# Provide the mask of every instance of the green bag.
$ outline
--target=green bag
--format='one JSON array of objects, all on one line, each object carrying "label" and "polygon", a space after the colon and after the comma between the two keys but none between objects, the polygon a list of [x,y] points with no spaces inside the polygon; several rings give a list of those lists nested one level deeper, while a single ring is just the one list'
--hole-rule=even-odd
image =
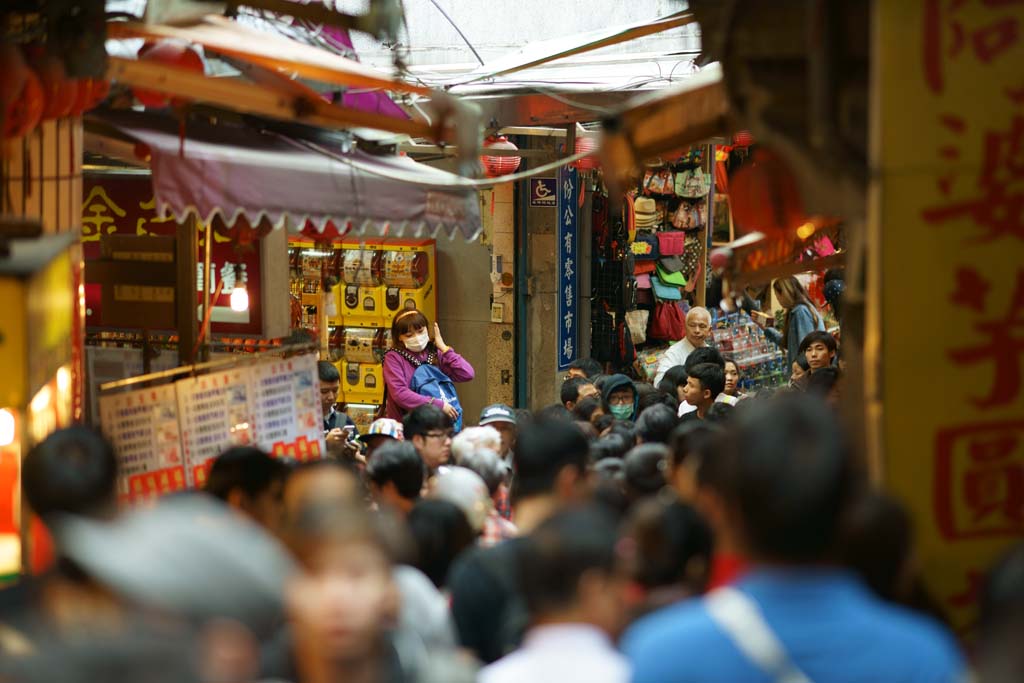
[{"label": "green bag", "polygon": [[665,284],[682,287],[686,286],[686,279],[681,271],[679,272],[671,272],[667,269],[659,262],[656,266],[657,275]]}]

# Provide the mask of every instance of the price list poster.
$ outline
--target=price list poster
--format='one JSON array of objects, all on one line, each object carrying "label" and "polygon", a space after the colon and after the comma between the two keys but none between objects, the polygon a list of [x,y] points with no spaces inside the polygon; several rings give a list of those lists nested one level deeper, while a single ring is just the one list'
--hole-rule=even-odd
[{"label": "price list poster", "polygon": [[186,484],[183,450],[179,430],[178,408],[174,384],[158,387],[120,393],[100,397],[100,421],[105,434],[112,442],[118,455],[120,473],[118,485],[119,498],[123,501],[134,501],[150,499],[169,492],[185,488]]},{"label": "price list poster", "polygon": [[302,461],[319,458],[325,451],[316,360],[313,354],[259,363],[251,368],[251,377],[256,429],[259,446],[279,457],[290,457]]},{"label": "price list poster", "polygon": [[255,422],[251,400],[251,367],[242,367],[181,380],[175,384],[181,424],[181,438],[188,469],[189,484],[199,488],[203,486],[212,461],[225,450],[231,447],[253,445],[257,442]]}]

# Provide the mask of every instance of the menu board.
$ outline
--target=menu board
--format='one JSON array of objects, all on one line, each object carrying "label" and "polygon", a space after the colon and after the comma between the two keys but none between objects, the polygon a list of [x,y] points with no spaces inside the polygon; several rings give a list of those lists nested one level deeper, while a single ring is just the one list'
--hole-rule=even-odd
[{"label": "menu board", "polygon": [[229,447],[256,445],[255,422],[250,402],[250,387],[251,367],[239,367],[179,381],[175,384],[180,421],[181,442],[188,467],[189,484],[203,483],[210,462]]},{"label": "menu board", "polygon": [[[167,474],[168,489],[176,484],[185,463],[180,437],[178,408],[175,385],[157,387],[114,394],[100,397],[99,401],[101,420],[105,434],[112,442],[119,457],[119,494],[123,497],[141,495],[141,489],[133,492],[129,489],[133,478],[137,482],[147,474],[157,475],[158,486],[160,474]],[[180,488],[185,487],[183,478]]]},{"label": "menu board", "polygon": [[280,457],[291,457],[302,461],[319,458],[325,451],[316,357],[310,354],[291,358],[267,360],[181,380],[160,387],[110,394],[99,398],[101,425],[118,453],[120,469],[119,493],[122,500],[146,499],[190,486],[202,488],[213,459],[232,446],[255,446]]},{"label": "menu board", "polygon": [[251,367],[252,393],[256,430],[259,446],[275,455],[291,457],[302,460],[319,458],[325,451],[323,436],[323,415],[320,401],[317,362],[313,355],[305,355],[291,358],[259,363]]}]

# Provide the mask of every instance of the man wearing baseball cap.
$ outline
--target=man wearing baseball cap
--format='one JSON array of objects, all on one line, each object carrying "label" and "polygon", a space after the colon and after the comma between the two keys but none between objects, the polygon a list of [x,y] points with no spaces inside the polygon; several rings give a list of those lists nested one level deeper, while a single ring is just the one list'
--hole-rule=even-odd
[{"label": "man wearing baseball cap", "polygon": [[373,452],[383,444],[395,441],[403,441],[403,425],[396,420],[388,418],[381,418],[374,421],[370,426],[366,434],[358,437],[359,441],[365,444],[366,448],[364,455],[368,461]]},{"label": "man wearing baseball cap", "polygon": [[495,507],[500,515],[506,519],[511,519],[511,508],[509,492],[511,488],[513,475],[512,450],[515,444],[517,435],[517,421],[515,413],[512,408],[504,404],[498,403],[486,406],[480,414],[479,426],[490,426],[500,433],[501,441],[501,450],[499,454],[507,469],[507,475],[505,481],[495,498]]}]

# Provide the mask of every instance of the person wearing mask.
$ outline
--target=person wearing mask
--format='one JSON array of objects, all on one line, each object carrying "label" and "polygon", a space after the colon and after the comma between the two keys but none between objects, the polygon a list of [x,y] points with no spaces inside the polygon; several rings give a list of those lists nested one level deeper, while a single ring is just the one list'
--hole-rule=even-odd
[{"label": "person wearing mask", "polygon": [[788,364],[792,366],[800,352],[800,344],[807,335],[815,330],[824,331],[825,329],[823,317],[809,297],[804,287],[795,276],[776,279],[773,284],[773,289],[779,303],[786,312],[786,318],[782,332],[774,328],[765,328],[766,335],[787,351]]},{"label": "person wearing mask", "polygon": [[634,420],[638,415],[639,396],[634,384],[626,375],[617,374],[611,376],[605,381],[602,396],[605,412],[611,415],[618,420]]},{"label": "person wearing mask", "polygon": [[696,365],[688,370],[688,378],[684,393],[687,403],[696,407],[696,410],[685,415],[683,420],[704,420],[709,410],[723,390],[725,383],[724,372],[719,366],[711,363],[702,363]]},{"label": "person wearing mask", "polygon": [[[490,547],[473,550],[457,560],[449,578],[452,612],[460,644],[485,663],[493,662],[518,646],[529,620],[523,601],[521,585],[515,567],[525,537],[521,536]],[[550,421],[533,423],[523,430],[514,449],[514,460],[517,474],[513,494],[516,501],[514,520],[522,534],[529,534],[555,514],[586,499],[588,488],[588,442],[580,430],[571,422]]]},{"label": "person wearing mask", "polygon": [[517,564],[523,598],[532,625],[520,648],[480,671],[479,683],[565,683],[571,681],[586,681],[590,683],[627,683],[630,678],[629,664],[614,646],[614,639],[624,624],[624,583],[616,568],[616,524],[602,509],[582,508],[558,513],[539,527],[523,544]]},{"label": "person wearing mask", "polygon": [[433,326],[433,339],[428,331],[429,322],[419,310],[409,309],[397,314],[393,321],[391,331],[392,347],[385,355],[383,361],[383,371],[386,393],[385,417],[398,420],[419,406],[430,405],[442,410],[454,424],[461,418],[460,409],[451,401],[418,393],[411,388],[414,376],[421,365],[434,365],[454,383],[471,381],[475,375],[474,368],[460,355],[444,342],[436,321]]},{"label": "person wearing mask", "polygon": [[337,400],[341,382],[340,373],[335,365],[327,361],[317,361],[325,439],[328,453],[333,457],[350,460],[355,458],[359,448],[353,441],[358,434],[356,425],[347,414],[337,409]]},{"label": "person wearing mask", "polygon": [[452,437],[452,424],[448,415],[439,408],[431,405],[421,405],[408,413],[403,420],[403,431],[406,442],[411,443],[419,454],[427,470],[428,478],[433,476],[439,467],[447,463],[450,456]]},{"label": "person wearing mask", "polygon": [[380,447],[369,457],[366,470],[366,477],[372,496],[379,506],[388,507],[401,516],[407,516],[419,499],[424,480],[425,466],[415,447],[407,442],[393,441]]},{"label": "person wearing mask", "polygon": [[653,384],[657,386],[661,381],[667,371],[672,367],[685,365],[688,356],[696,349],[704,346],[711,333],[711,316],[707,309],[702,307],[693,307],[686,315],[686,333],[683,339],[670,346],[659,362]]},{"label": "person wearing mask", "polygon": [[257,448],[249,447],[234,447],[224,452],[214,460],[208,475],[204,490],[272,533],[279,533],[283,518],[283,494],[289,468],[284,462]]},{"label": "person wearing mask", "polygon": [[834,552],[850,505],[858,489],[853,452],[837,418],[820,402],[798,394],[788,394],[755,404],[741,411],[718,458],[726,462],[730,482],[723,519],[735,528],[735,538],[751,564],[746,574],[732,585],[651,614],[633,625],[621,642],[633,666],[635,683],[707,683],[745,681],[884,681],[892,683],[963,680],[967,672],[954,638],[935,622],[882,601],[851,570],[835,565]]}]

